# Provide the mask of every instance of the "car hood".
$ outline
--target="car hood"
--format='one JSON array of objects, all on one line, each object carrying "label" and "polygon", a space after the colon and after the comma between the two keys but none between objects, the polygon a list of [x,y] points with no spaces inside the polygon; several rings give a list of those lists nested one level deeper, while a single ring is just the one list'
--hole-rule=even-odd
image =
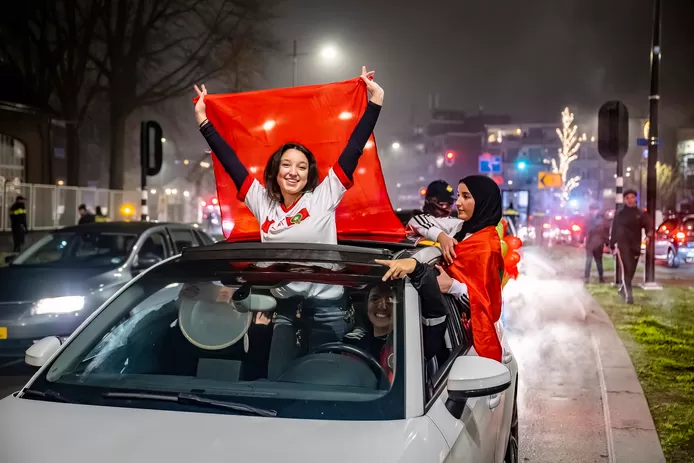
[{"label": "car hood", "polygon": [[109,286],[122,279],[124,275],[112,269],[96,268],[44,268],[15,266],[0,269],[0,302],[25,302],[34,301],[46,297],[84,295],[88,292],[97,289],[99,285]]},{"label": "car hood", "polygon": [[55,460],[76,463],[164,462],[171,463],[249,461],[260,463],[294,462],[311,463],[397,462],[420,463],[439,461],[447,448],[439,431],[427,417],[395,421],[371,421],[365,422],[285,419],[189,412],[182,412],[67,404],[15,398],[11,396],[0,401],[0,444],[4,460],[26,463],[42,463]]}]

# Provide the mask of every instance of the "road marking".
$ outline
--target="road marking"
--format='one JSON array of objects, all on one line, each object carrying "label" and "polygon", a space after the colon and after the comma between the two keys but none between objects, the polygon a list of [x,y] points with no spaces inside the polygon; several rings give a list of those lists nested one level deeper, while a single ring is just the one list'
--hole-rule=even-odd
[{"label": "road marking", "polygon": [[608,403],[607,391],[602,362],[601,361],[599,351],[599,347],[595,336],[591,333],[592,342],[596,358],[596,364],[602,399],[607,444],[608,458],[610,463],[616,463],[613,435],[612,436],[611,418]]}]

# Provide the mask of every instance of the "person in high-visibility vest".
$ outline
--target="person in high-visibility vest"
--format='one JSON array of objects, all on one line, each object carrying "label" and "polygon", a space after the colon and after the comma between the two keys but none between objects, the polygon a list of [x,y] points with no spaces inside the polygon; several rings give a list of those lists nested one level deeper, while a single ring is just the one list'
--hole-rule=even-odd
[{"label": "person in high-visibility vest", "polygon": [[108,216],[104,215],[100,206],[97,206],[95,210],[95,222],[99,223],[108,222]]},{"label": "person in high-visibility vest", "polygon": [[10,209],[10,218],[13,241],[13,253],[20,253],[25,241],[25,237],[28,231],[27,223],[25,197],[21,196],[17,196],[16,200]]}]

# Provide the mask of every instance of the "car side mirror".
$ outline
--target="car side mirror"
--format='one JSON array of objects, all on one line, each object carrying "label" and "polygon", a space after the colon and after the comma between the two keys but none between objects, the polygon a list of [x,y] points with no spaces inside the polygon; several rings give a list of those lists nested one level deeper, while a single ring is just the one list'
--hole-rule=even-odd
[{"label": "car side mirror", "polygon": [[54,336],[50,336],[40,340],[27,349],[25,353],[25,361],[28,365],[36,367],[42,367],[59,349],[62,343],[59,337]]},{"label": "car side mirror", "polygon": [[139,270],[143,270],[153,266],[162,261],[162,258],[152,253],[146,253],[142,255],[139,255],[136,262],[135,261],[134,269]]},{"label": "car side mirror", "polygon": [[462,415],[467,399],[472,398],[489,396],[501,393],[510,387],[512,381],[510,372],[506,366],[492,359],[475,356],[461,356],[456,359],[449,374],[447,383],[448,399],[446,406],[453,416],[459,419]]},{"label": "car side mirror", "polygon": [[15,255],[7,255],[4,260],[7,265],[9,265],[15,260],[17,256]]}]

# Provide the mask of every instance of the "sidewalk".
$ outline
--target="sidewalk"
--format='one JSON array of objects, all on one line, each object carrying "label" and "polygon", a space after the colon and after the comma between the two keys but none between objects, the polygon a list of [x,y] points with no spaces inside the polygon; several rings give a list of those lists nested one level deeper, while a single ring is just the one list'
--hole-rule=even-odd
[{"label": "sidewalk", "polygon": [[505,293],[506,327],[511,345],[520,364],[519,412],[520,416],[520,454],[524,461],[545,462],[638,462],[659,463],[665,461],[647,404],[629,357],[608,317],[585,290],[581,279],[565,277],[558,269],[563,269],[560,262],[551,262],[538,248],[526,248],[522,262],[522,274],[519,280],[509,284]]}]

